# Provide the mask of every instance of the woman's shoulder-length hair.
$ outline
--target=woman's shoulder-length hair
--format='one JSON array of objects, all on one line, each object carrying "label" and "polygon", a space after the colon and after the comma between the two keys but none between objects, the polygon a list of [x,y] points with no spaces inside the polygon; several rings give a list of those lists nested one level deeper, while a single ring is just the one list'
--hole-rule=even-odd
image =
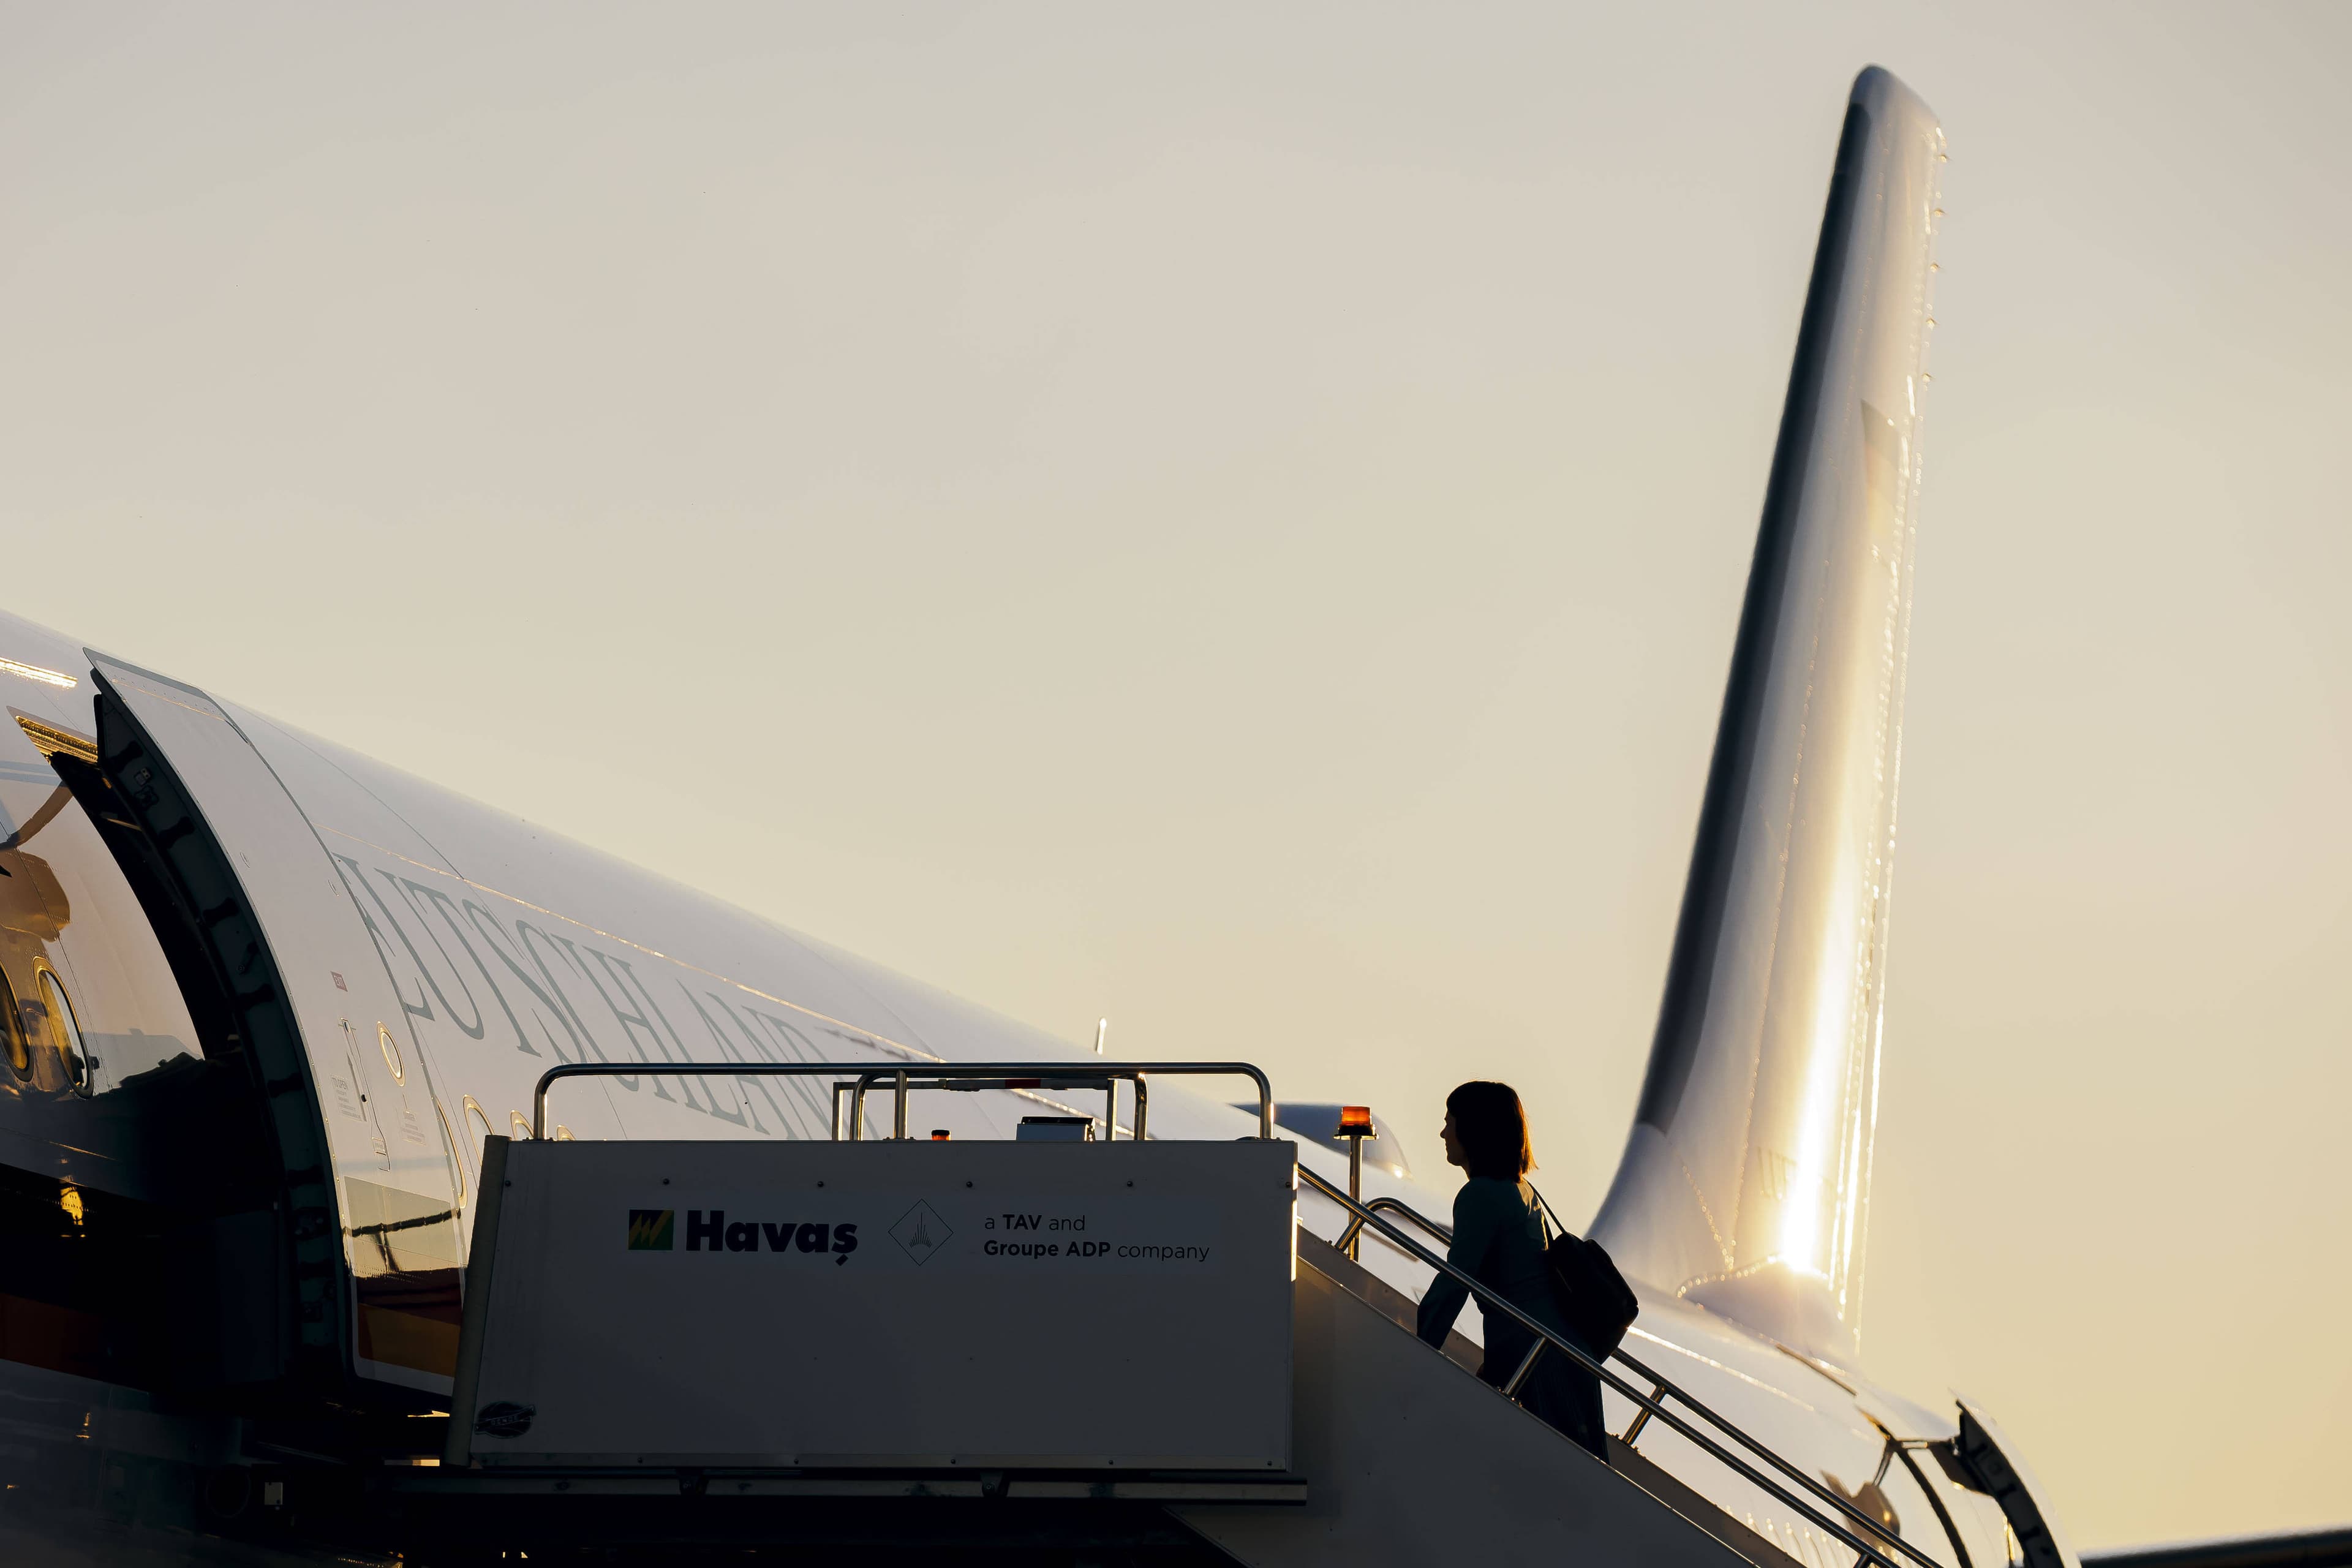
[{"label": "woman's shoulder-length hair", "polygon": [[1446,1102],[1469,1175],[1518,1183],[1535,1165],[1521,1100],[1510,1086],[1499,1082],[1475,1080],[1462,1084],[1450,1094]]}]

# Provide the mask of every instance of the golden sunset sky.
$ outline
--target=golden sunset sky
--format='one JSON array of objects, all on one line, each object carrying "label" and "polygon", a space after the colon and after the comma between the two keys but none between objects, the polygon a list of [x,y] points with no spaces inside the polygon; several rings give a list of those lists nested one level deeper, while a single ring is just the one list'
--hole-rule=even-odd
[{"label": "golden sunset sky", "polygon": [[1922,92],[1949,133],[1864,1348],[1871,1374],[1930,1404],[1965,1391],[2018,1438],[2080,1545],[2317,1524],[2352,1516],[2352,547],[2342,457],[2352,419],[2352,10],[2345,7],[1319,5],[0,7],[0,493],[8,608],[474,795],[1076,1040],[1107,1014],[1117,1053],[1258,1059],[1286,1095],[1370,1100],[1433,1173],[1441,1095],[1465,1076],[1508,1077],[1530,1101],[1547,1192],[1570,1217],[1596,1205],[1624,1138],[1655,1008],[1846,84],[1874,60]]}]

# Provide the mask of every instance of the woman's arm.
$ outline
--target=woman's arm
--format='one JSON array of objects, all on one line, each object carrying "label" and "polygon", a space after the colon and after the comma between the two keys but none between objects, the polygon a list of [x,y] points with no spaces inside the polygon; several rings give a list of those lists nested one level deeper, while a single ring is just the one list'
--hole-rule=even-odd
[{"label": "woman's arm", "polygon": [[[1448,1262],[1475,1279],[1478,1274],[1496,1231],[1496,1217],[1490,1205],[1478,1202],[1469,1183],[1458,1191],[1453,1212],[1454,1237],[1448,1253]],[[1416,1332],[1425,1342],[1441,1349],[1469,1294],[1465,1286],[1450,1275],[1440,1272],[1420,1301],[1416,1318]]]}]

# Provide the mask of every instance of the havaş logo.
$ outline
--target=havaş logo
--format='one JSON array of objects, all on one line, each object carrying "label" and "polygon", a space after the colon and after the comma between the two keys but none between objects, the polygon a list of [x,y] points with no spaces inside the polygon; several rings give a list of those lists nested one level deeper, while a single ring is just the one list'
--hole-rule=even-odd
[{"label": "hava\u015f logo", "polygon": [[[859,1247],[856,1223],[799,1221],[728,1221],[725,1210],[689,1210],[687,1214],[685,1251],[693,1252],[761,1252],[828,1255],[842,1263]],[[632,1250],[674,1250],[676,1210],[629,1210],[628,1248]]]}]

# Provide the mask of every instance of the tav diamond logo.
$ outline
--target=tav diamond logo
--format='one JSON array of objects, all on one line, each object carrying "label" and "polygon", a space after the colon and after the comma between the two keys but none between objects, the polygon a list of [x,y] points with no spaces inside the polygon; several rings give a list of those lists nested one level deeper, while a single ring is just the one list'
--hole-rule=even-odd
[{"label": "tav diamond logo", "polygon": [[919,1266],[927,1263],[953,1235],[953,1231],[927,1202],[919,1200],[887,1233]]}]

